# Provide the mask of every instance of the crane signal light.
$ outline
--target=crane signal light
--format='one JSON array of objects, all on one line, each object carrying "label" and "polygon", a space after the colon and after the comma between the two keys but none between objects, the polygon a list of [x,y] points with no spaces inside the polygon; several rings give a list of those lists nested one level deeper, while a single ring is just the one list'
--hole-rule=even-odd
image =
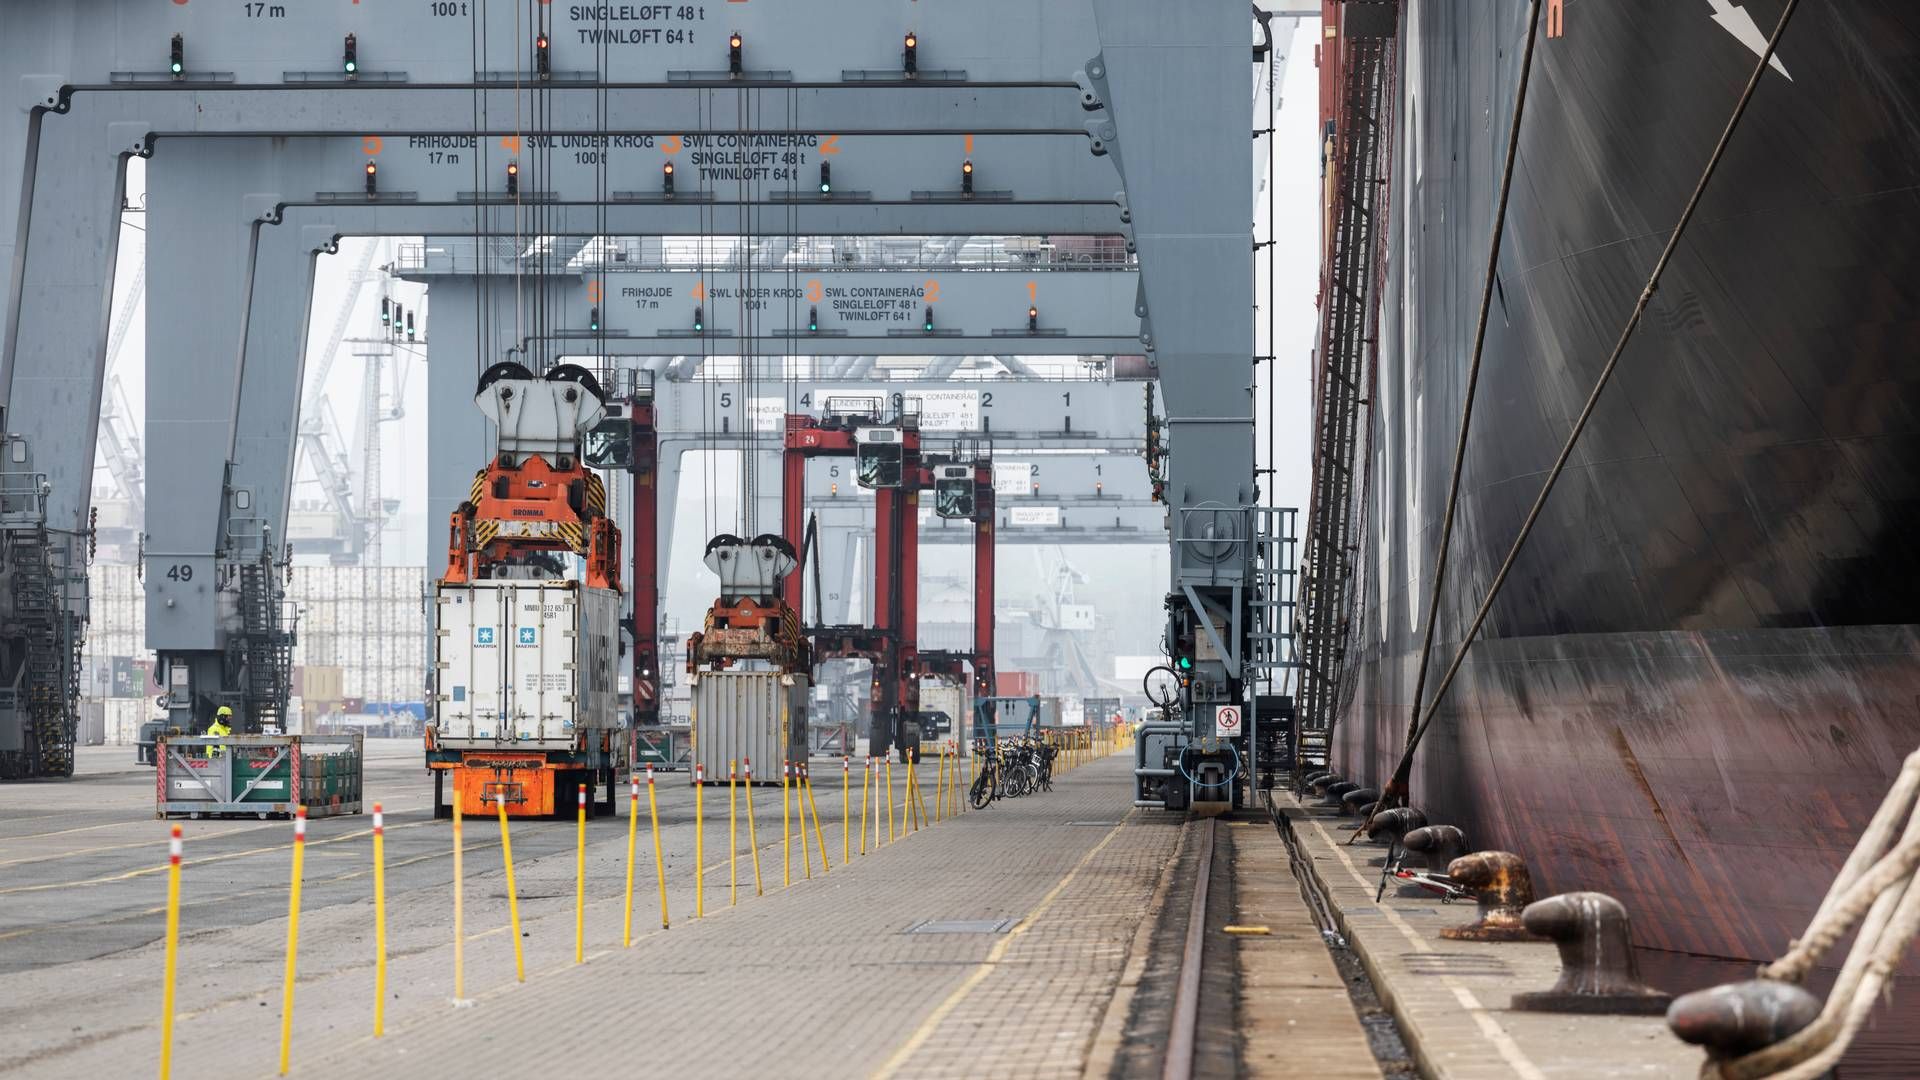
[{"label": "crane signal light", "polygon": [[693,325],[694,332],[704,332],[704,315],[702,306],[696,305],[694,312]]},{"label": "crane signal light", "polygon": [[670,159],[663,164],[663,193],[665,197],[672,198],[675,193],[675,165]]},{"label": "crane signal light", "polygon": [[349,78],[355,78],[358,72],[357,49],[357,38],[355,34],[350,33],[345,36],[343,52],[343,73]]},{"label": "crane signal light", "polygon": [[381,301],[381,322],[383,326],[390,326],[392,318],[392,302],[390,298],[383,297]]},{"label": "crane signal light", "polygon": [[180,32],[172,35],[170,47],[170,73],[174,80],[180,80],[184,74],[184,36]]},{"label": "crane signal light", "polygon": [[903,53],[903,70],[906,77],[912,79],[917,77],[917,33],[910,31],[905,35]]},{"label": "crane signal light", "polygon": [[536,39],[536,68],[538,76],[541,80],[547,80],[551,77],[549,39],[545,33],[540,33]]},{"label": "crane signal light", "polygon": [[519,168],[517,161],[509,160],[506,166],[506,188],[508,196],[517,196],[519,192]]},{"label": "crane signal light", "polygon": [[970,198],[974,192],[974,166],[970,159],[963,160],[962,173],[962,194]]},{"label": "crane signal light", "polygon": [[738,78],[743,75],[743,40],[741,34],[736,31],[729,36],[729,72],[731,77]]},{"label": "crane signal light", "polygon": [[809,314],[809,323],[808,327],[809,333],[818,333],[819,327],[818,311],[817,306],[811,306]]},{"label": "crane signal light", "polygon": [[364,165],[365,179],[365,193],[370,198],[377,195],[377,177],[378,167],[376,162],[370,160]]},{"label": "crane signal light", "polygon": [[1030,305],[1027,315],[1028,319],[1028,329],[1030,333],[1037,332],[1038,328],[1038,313],[1037,306]]},{"label": "crane signal light", "polygon": [[822,160],[819,169],[820,173],[819,186],[820,192],[824,195],[831,193],[831,164]]},{"label": "crane signal light", "polygon": [[932,334],[935,328],[934,317],[934,307],[930,304],[926,306],[923,319],[923,332],[927,334]]},{"label": "crane signal light", "polygon": [[405,321],[405,332],[407,340],[410,342],[415,339],[415,330],[414,313],[411,311],[407,311]]},{"label": "crane signal light", "polygon": [[596,333],[600,331],[601,327],[600,318],[600,309],[596,306],[590,308],[589,325],[589,330]]}]

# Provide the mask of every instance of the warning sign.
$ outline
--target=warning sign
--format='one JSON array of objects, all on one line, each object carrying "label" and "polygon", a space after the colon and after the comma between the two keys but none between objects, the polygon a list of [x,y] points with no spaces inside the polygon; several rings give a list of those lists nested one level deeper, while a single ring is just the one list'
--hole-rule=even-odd
[{"label": "warning sign", "polygon": [[1216,737],[1236,737],[1242,733],[1242,708],[1236,705],[1216,705]]}]

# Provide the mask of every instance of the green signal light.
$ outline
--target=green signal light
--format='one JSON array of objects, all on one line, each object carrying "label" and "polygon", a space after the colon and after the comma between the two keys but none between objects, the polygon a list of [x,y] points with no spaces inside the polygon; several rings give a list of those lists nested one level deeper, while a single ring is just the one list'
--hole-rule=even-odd
[{"label": "green signal light", "polygon": [[1193,669],[1193,660],[1189,657],[1183,656],[1177,659],[1177,667],[1184,672]]}]

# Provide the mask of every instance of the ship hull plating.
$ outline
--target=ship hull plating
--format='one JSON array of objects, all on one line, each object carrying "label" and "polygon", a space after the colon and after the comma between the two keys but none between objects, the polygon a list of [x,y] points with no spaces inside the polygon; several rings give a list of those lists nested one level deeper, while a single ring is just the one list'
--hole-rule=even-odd
[{"label": "ship hull plating", "polygon": [[[1545,890],[1599,889],[1628,903],[1641,944],[1723,957],[1771,958],[1801,930],[1906,755],[1920,747],[1920,544],[1920,13],[1894,0],[1802,4],[1619,369],[1417,757],[1412,799],[1435,820],[1462,824],[1474,845],[1524,852]],[[1456,647],[1620,332],[1757,59],[1742,18],[1765,40],[1786,0],[1746,0],[1730,16],[1705,3],[1617,0],[1565,5],[1559,36],[1542,36],[1529,93],[1427,695]],[[1360,594],[1348,660],[1352,697],[1337,734],[1335,766],[1371,784],[1391,773],[1404,741],[1526,23],[1526,5],[1409,2],[1401,25],[1402,79]]]}]

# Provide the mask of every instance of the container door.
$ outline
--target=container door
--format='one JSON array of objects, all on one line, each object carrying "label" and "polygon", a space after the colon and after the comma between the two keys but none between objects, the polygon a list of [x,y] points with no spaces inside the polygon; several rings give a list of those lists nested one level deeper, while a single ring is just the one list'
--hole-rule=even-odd
[{"label": "container door", "polygon": [[502,733],[502,717],[509,706],[507,678],[508,650],[503,645],[505,629],[501,608],[503,589],[487,587],[453,587],[440,592],[439,624],[442,659],[449,665],[440,671],[442,731],[444,737],[464,739],[493,739]]},{"label": "container door", "polygon": [[515,686],[522,738],[536,738],[546,742],[571,743],[573,732],[571,697],[572,629],[575,617],[575,601],[570,589],[529,583],[517,588],[518,598],[513,605]]}]

